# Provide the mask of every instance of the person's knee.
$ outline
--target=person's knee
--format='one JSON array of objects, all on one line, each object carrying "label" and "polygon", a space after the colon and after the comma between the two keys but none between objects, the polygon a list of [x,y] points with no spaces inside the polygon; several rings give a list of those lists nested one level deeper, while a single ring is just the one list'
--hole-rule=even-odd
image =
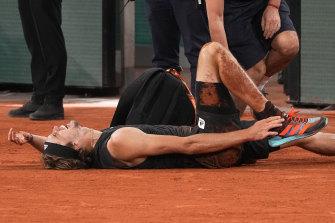
[{"label": "person's knee", "polygon": [[282,55],[286,57],[294,57],[299,51],[299,40],[297,35],[296,32],[290,31],[286,32],[283,32],[285,33],[278,35],[277,39],[276,37],[275,39],[272,45],[274,46],[272,47]]},{"label": "person's knee", "polygon": [[217,42],[211,42],[204,45],[199,54],[197,72],[196,79],[197,81],[214,82],[222,82],[225,77],[229,77],[229,70],[233,67],[239,66],[237,61],[227,48],[226,48],[221,44]]},{"label": "person's knee", "polygon": [[202,48],[199,54],[199,57],[202,57],[203,59],[210,60],[214,60],[220,55],[224,54],[228,54],[229,53],[228,49],[227,49],[221,44],[217,42],[208,42],[210,43],[206,43]]},{"label": "person's knee", "polygon": [[289,41],[288,41],[284,44],[280,50],[280,53],[285,56],[290,57],[294,57],[299,51],[299,41],[297,40],[293,40],[293,39]]}]

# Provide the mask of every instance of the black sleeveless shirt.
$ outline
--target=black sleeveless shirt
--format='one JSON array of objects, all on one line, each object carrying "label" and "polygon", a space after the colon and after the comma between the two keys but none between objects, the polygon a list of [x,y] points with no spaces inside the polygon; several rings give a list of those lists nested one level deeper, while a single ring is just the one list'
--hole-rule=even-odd
[{"label": "black sleeveless shirt", "polygon": [[163,135],[173,135],[177,136],[184,137],[199,133],[199,128],[197,127],[182,126],[178,127],[177,126],[159,125],[136,125],[132,126],[118,126],[103,130],[101,135],[97,142],[93,151],[93,163],[92,168],[111,169],[156,169],[179,168],[199,168],[203,167],[191,156],[182,154],[171,154],[155,156],[149,156],[146,160],[139,164],[133,167],[130,167],[116,159],[111,156],[107,148],[107,143],[113,133],[118,129],[124,127],[132,127],[137,128],[144,132],[148,134]]}]

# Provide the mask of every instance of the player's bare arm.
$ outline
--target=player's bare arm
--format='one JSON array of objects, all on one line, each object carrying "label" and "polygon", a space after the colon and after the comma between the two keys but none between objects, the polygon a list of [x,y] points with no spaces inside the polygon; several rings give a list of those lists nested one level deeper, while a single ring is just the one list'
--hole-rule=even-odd
[{"label": "player's bare arm", "polygon": [[227,48],[228,48],[228,46],[225,29],[224,26],[224,0],[209,0],[211,1],[206,1],[206,6],[208,18],[209,26],[210,33],[212,41],[221,43],[221,44]]},{"label": "player's bare arm", "polygon": [[24,131],[16,131],[11,128],[9,131],[8,136],[8,141],[21,145],[28,143],[31,145],[40,152],[43,152],[44,146],[45,140],[46,142],[46,137],[32,134]]},{"label": "player's bare arm", "polygon": [[284,119],[278,116],[275,116],[259,121],[250,128],[226,133],[215,133],[199,134],[186,137],[182,137],[172,136],[147,134],[138,129],[130,127],[121,128],[112,135],[107,146],[109,151],[113,157],[122,161],[129,165],[135,165],[144,161],[149,156],[153,156],[174,153],[178,153],[190,155],[208,153],[214,152],[230,148],[230,147],[244,143],[248,141],[254,141],[263,139],[268,136],[277,135],[277,133],[270,130],[281,126]]}]

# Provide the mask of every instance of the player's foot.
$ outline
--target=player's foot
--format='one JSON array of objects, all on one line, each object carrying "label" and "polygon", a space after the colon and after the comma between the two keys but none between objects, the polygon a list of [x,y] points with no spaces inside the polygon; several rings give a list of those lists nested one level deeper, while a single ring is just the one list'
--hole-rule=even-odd
[{"label": "player's foot", "polygon": [[278,131],[278,135],[269,139],[269,145],[272,147],[276,147],[288,142],[308,137],[314,135],[327,125],[328,121],[326,117],[305,118],[296,117],[292,116],[300,111],[295,111],[293,106],[289,114],[282,112],[281,116],[285,119],[282,126],[273,130]]},{"label": "player's foot", "polygon": [[41,107],[41,104],[34,103],[33,101],[29,101],[21,107],[17,109],[11,110],[8,113],[9,116],[14,117],[29,117],[29,113],[30,114],[34,112],[40,107]]},{"label": "player's foot", "polygon": [[33,113],[30,114],[29,117],[32,120],[63,120],[64,118],[64,112],[63,105],[61,104],[44,104]]}]

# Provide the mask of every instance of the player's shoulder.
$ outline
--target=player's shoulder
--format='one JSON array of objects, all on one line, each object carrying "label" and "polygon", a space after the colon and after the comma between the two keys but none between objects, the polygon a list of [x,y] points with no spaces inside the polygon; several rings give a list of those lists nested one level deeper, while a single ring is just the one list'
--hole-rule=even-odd
[{"label": "player's shoulder", "polygon": [[130,141],[131,140],[136,138],[145,133],[141,131],[141,130],[135,127],[127,126],[126,126],[116,130],[111,136],[108,143],[119,145],[123,144]]}]

